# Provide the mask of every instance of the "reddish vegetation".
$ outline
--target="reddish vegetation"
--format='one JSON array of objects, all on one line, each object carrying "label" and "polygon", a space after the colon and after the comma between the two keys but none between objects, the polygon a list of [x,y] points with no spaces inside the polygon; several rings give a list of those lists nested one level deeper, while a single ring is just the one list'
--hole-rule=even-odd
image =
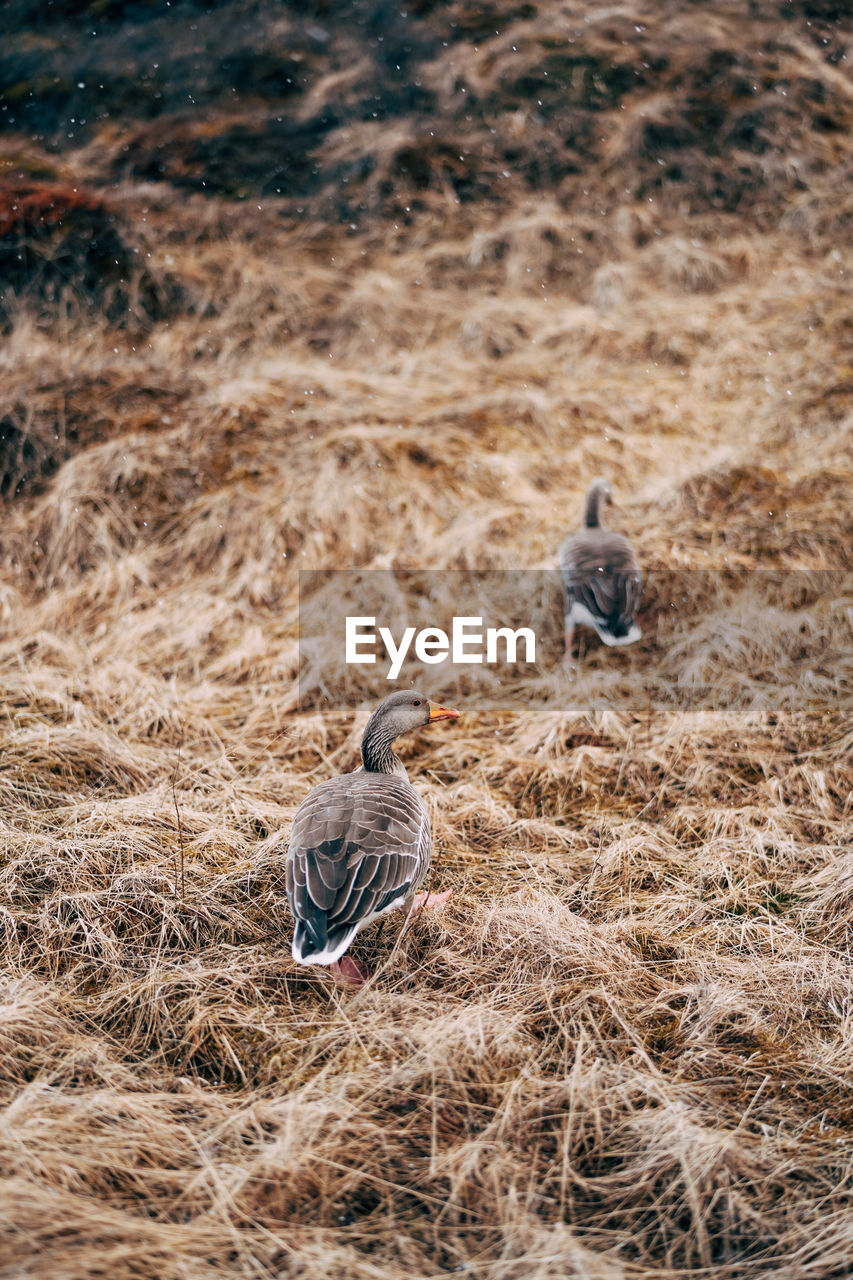
[{"label": "reddish vegetation", "polygon": [[92,192],[69,187],[50,184],[40,184],[34,187],[22,188],[6,186],[0,187],[0,236],[5,240],[14,237],[26,237],[38,240],[51,235],[56,228],[86,227],[91,235],[103,231],[104,227],[115,221],[115,216],[102,200]]}]

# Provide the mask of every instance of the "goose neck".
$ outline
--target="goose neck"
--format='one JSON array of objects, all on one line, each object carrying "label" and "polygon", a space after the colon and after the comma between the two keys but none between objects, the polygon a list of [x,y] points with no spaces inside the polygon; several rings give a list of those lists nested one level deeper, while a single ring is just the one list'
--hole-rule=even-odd
[{"label": "goose neck", "polygon": [[591,488],[586,499],[584,525],[588,528],[596,528],[600,527],[600,506],[603,494],[602,488],[596,485]]},{"label": "goose neck", "polygon": [[402,762],[393,749],[394,737],[382,732],[381,727],[368,725],[361,744],[361,753],[364,770],[369,772],[393,774],[399,772],[402,767]]}]

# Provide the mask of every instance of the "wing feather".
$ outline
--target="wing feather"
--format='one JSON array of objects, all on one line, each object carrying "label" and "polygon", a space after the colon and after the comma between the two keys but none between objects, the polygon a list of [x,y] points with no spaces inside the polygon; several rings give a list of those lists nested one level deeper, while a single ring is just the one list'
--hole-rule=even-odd
[{"label": "wing feather", "polygon": [[581,604],[604,629],[617,636],[624,633],[630,628],[640,603],[642,588],[642,577],[630,542],[622,535],[610,530],[591,529],[580,531],[566,540],[560,549],[559,561],[567,598],[567,609],[573,601]]},{"label": "wing feather", "polygon": [[300,932],[303,947],[315,952],[323,951],[324,939],[341,936],[341,926],[360,926],[411,893],[426,873],[430,850],[429,821],[422,801],[409,782],[396,776],[359,772],[329,780],[311,791],[295,814],[288,855],[286,887],[292,913],[305,926]]}]

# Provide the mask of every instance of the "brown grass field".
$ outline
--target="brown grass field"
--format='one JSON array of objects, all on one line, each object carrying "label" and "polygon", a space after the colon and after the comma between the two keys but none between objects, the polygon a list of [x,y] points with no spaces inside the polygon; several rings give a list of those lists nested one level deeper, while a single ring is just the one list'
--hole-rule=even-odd
[{"label": "brown grass field", "polygon": [[[459,1273],[481,1280],[828,1280],[853,1274],[853,502],[853,81],[853,22],[845,5],[823,2],[616,5],[415,0],[410,4],[229,5],[77,3],[37,19],[24,2],[8,4],[1,135],[0,682],[1,699],[0,1278],[418,1280]],[[609,475],[649,581],[643,641],[615,653],[591,642],[573,679],[551,666],[491,699],[451,677],[442,693],[463,715],[401,743],[410,774],[434,813],[434,885],[454,892],[442,911],[370,927],[356,947],[378,976],[354,995],[292,961],[283,872],[291,817],[311,785],[354,764],[369,703],[336,664],[297,702],[299,568],[548,568],[594,475]]]}]

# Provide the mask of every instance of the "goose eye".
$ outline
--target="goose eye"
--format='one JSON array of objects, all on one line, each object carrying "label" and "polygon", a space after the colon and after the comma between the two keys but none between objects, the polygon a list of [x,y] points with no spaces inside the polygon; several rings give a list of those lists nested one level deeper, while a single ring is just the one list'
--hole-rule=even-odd
[{"label": "goose eye", "polygon": [[421,699],[414,699],[413,702],[413,706],[417,707],[423,704]]}]

